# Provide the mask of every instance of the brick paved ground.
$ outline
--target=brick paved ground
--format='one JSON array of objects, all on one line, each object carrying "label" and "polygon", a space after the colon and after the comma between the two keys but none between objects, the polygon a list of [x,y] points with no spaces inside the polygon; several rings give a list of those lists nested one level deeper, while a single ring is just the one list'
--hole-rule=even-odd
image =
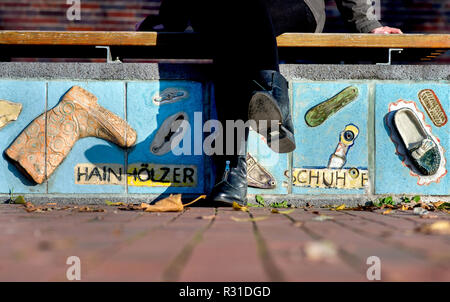
[{"label": "brick paved ground", "polygon": [[[81,260],[81,277],[83,281],[367,281],[366,272],[369,267],[366,263],[368,256],[378,256],[381,261],[381,277],[383,281],[450,281],[450,235],[423,234],[416,231],[417,227],[440,220],[450,220],[450,215],[440,212],[437,219],[424,219],[411,212],[394,211],[387,215],[381,215],[381,211],[370,212],[354,211],[334,211],[324,208],[299,208],[288,214],[273,214],[269,209],[251,208],[249,213],[238,211],[228,208],[190,208],[181,213],[146,213],[138,211],[120,211],[117,207],[105,206],[106,212],[97,213],[91,212],[83,213],[73,210],[65,210],[40,213],[27,213],[21,205],[5,205],[0,205],[0,281],[66,281],[67,260],[68,256],[78,256]],[[316,211],[331,218],[322,222]]]}]

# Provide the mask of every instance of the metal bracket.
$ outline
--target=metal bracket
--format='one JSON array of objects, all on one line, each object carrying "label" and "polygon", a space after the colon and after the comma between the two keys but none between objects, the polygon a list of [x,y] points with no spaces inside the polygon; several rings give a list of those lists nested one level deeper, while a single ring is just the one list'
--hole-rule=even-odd
[{"label": "metal bracket", "polygon": [[399,52],[397,53],[401,53],[403,50],[404,49],[396,48],[389,48],[388,55],[388,62],[386,63],[376,63],[376,65],[391,65],[392,53],[394,51]]},{"label": "metal bracket", "polygon": [[106,49],[107,54],[106,55],[106,59],[107,63],[123,63],[119,60],[118,56],[113,62],[112,58],[111,51],[109,46],[96,46],[96,48],[102,49]]}]

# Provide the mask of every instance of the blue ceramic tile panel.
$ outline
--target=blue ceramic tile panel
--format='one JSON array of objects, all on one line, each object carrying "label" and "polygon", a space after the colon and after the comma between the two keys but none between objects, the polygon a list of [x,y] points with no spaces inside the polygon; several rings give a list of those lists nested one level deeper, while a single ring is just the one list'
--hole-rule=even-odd
[{"label": "blue ceramic tile panel", "polygon": [[[195,139],[199,140],[199,145],[202,146],[203,138],[202,128],[204,123],[199,119],[199,129],[194,129],[194,113],[204,120],[208,119],[203,114],[203,95],[201,83],[186,81],[155,81],[151,82],[129,82],[127,88],[127,114],[130,125],[137,131],[138,137],[137,145],[131,149],[128,155],[128,193],[203,193],[205,189],[203,151],[199,150],[199,155],[195,155],[194,151]],[[156,143],[152,145],[158,131],[165,121],[174,115],[183,113],[187,116],[191,128],[186,133],[180,146],[190,154],[176,155],[169,148],[168,152],[162,152],[164,144]],[[151,146],[157,148],[155,152],[150,151]],[[148,167],[141,164],[150,164]],[[139,173],[140,178],[135,176]]]},{"label": "blue ceramic tile panel", "polygon": [[[450,137],[449,132],[450,122],[440,127],[435,126],[418,98],[418,93],[424,89],[432,89],[438,98],[448,117],[450,110],[450,90],[448,84],[425,83],[403,84],[385,83],[387,84],[377,84],[376,89],[376,115],[375,119],[376,131],[376,175],[375,186],[377,194],[414,194],[439,195],[449,195],[450,189],[450,183],[448,173],[444,175],[449,166],[450,152]],[[427,179],[418,175],[413,175],[410,168],[403,163],[404,158],[396,154],[396,147],[391,138],[391,132],[396,132],[391,130],[385,121],[385,116],[392,117],[392,114],[388,115],[389,111],[389,107],[392,102],[391,108],[393,113],[395,104],[408,104],[418,110],[419,114],[425,118],[425,123],[431,127],[431,133],[440,140],[440,144],[445,151],[444,155],[446,163],[442,168],[444,172],[434,176],[435,181],[424,181]]]},{"label": "blue ceramic tile panel", "polygon": [[263,140],[261,136],[254,131],[250,131],[248,145],[248,151],[259,164],[261,164],[275,181],[275,188],[271,189],[265,189],[250,187],[248,189],[248,194],[287,194],[288,190],[287,184],[288,178],[284,175],[287,174],[288,167],[287,154],[281,154],[273,152]]},{"label": "blue ceramic tile panel", "polygon": [[[293,194],[365,194],[365,188],[368,184],[368,133],[367,129],[368,105],[368,87],[362,84],[349,82],[309,83],[298,83],[293,83],[293,113],[297,148],[293,153],[293,163],[294,175],[302,184],[296,183],[296,178],[292,180],[295,184],[292,189]],[[320,125],[315,127],[308,126],[305,121],[305,116],[309,109],[331,98],[349,86],[356,86],[359,92],[356,99],[331,116]],[[328,166],[331,155],[335,153],[340,139],[340,135],[347,126],[352,127],[356,126],[360,132],[347,152],[345,165],[340,169],[325,170]],[[352,170],[357,172],[355,178],[351,179],[350,174]],[[330,187],[316,186],[319,182],[323,184],[328,183]]]},{"label": "blue ceramic tile panel", "polygon": [[46,87],[45,82],[27,81],[10,81],[0,80],[0,99],[22,104],[22,111],[17,120],[0,129],[0,149],[2,153],[2,157],[0,160],[0,193],[8,193],[12,190],[16,193],[45,193],[47,184],[45,183],[38,185],[24,177],[22,173],[17,170],[5,157],[4,152],[22,131],[38,116],[45,112]]},{"label": "blue ceramic tile panel", "polygon": [[[120,168],[125,173],[125,150],[112,143],[101,138],[90,137],[83,138],[76,142],[73,148],[67,157],[49,178],[49,193],[125,193],[125,175],[120,176]],[[124,112],[125,86],[125,82],[65,82],[53,81],[48,83],[48,107],[52,108],[57,105],[64,95],[72,86],[77,85],[87,90],[96,96],[100,105],[122,118],[125,116]]]}]

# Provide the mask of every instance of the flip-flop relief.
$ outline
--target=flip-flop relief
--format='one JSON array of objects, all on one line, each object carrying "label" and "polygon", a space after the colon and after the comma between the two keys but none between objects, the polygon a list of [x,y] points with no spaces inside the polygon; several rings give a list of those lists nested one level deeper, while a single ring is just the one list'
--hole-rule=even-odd
[{"label": "flip-flop relief", "polygon": [[152,98],[154,104],[159,105],[169,104],[177,102],[183,99],[185,99],[189,97],[189,93],[187,91],[180,89],[171,87],[164,90],[160,93],[159,93]]},{"label": "flip-flop relief", "polygon": [[168,117],[163,123],[158,130],[150,146],[150,152],[156,155],[161,156],[166,154],[172,150],[172,142],[175,137],[180,135],[184,136],[186,130],[183,126],[185,122],[189,122],[188,115],[184,112],[179,112],[175,114]]},{"label": "flip-flop relief", "polygon": [[313,107],[307,112],[305,116],[305,120],[308,126],[313,127],[317,127],[323,123],[331,116],[353,101],[358,97],[359,92],[357,87],[353,86],[349,86],[331,98]]},{"label": "flip-flop relief", "polygon": [[420,120],[414,112],[414,111],[408,108],[403,108],[398,110],[394,113],[393,122],[396,129],[403,143],[412,162],[419,172],[425,175],[434,175],[438,170],[440,165],[441,159],[440,153],[437,145],[428,133]]}]

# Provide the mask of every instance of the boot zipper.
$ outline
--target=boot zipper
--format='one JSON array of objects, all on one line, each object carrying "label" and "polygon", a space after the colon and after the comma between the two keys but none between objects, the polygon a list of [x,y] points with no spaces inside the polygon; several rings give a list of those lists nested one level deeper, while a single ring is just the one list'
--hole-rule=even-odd
[{"label": "boot zipper", "polygon": [[230,170],[230,161],[228,160],[226,161],[225,172],[223,176],[223,181],[226,181]]}]

